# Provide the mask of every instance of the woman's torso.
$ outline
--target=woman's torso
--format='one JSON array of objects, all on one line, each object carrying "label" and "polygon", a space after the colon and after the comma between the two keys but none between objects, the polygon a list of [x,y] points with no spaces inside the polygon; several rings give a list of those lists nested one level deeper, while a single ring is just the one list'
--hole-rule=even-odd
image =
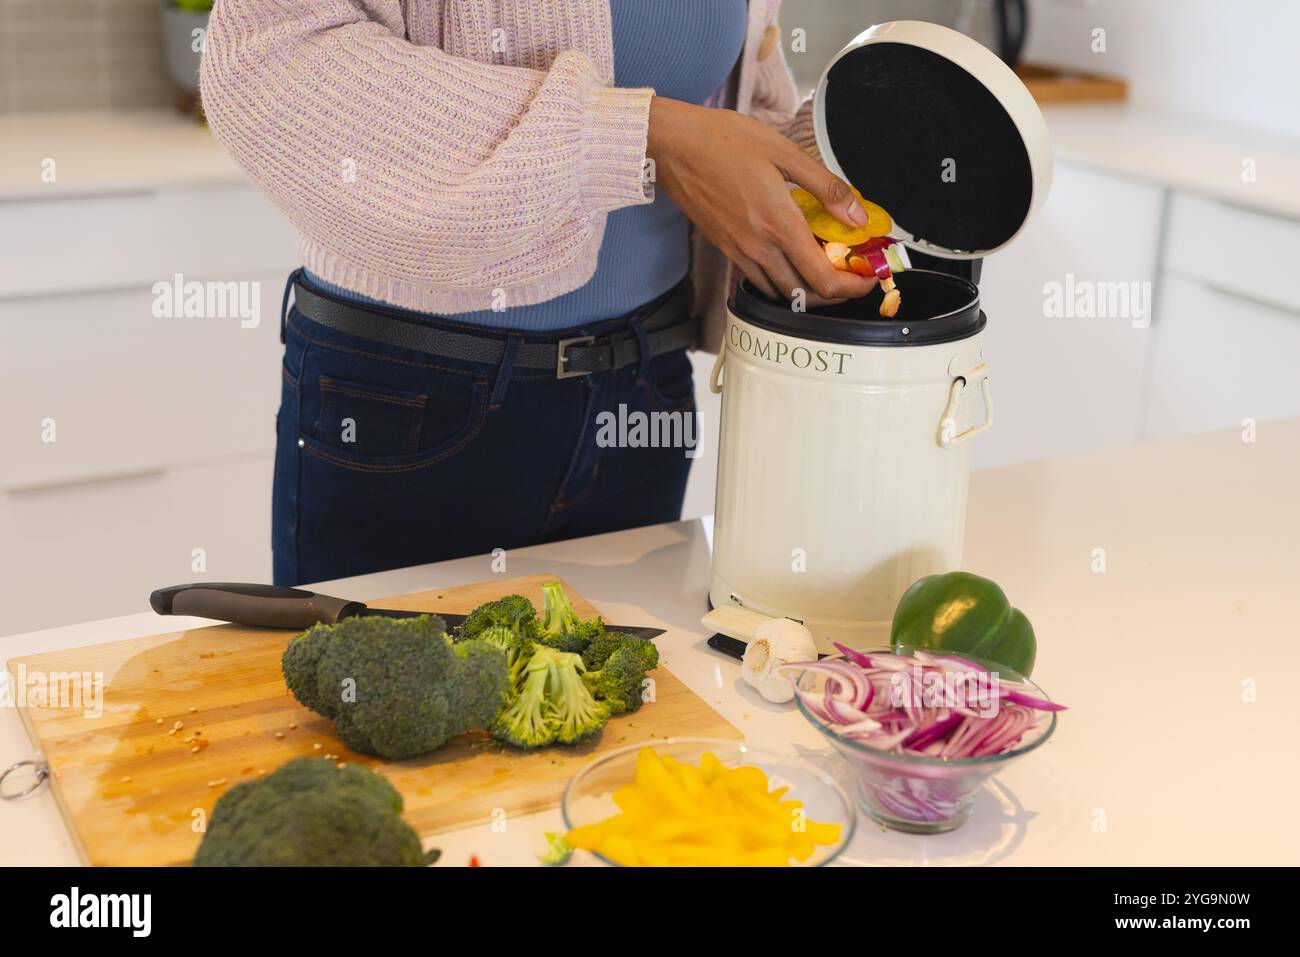
[{"label": "woman's torso", "polygon": [[[622,315],[668,291],[685,277],[690,265],[688,220],[661,190],[652,203],[621,208],[608,215],[594,278],[576,290],[534,305],[456,314],[456,320],[502,328],[537,331],[562,329]],[[653,87],[660,96],[701,104],[710,98],[727,78],[743,48],[747,26],[747,0],[610,0],[615,79],[618,87]],[[340,295],[360,301],[371,300],[313,277],[313,283]]]}]

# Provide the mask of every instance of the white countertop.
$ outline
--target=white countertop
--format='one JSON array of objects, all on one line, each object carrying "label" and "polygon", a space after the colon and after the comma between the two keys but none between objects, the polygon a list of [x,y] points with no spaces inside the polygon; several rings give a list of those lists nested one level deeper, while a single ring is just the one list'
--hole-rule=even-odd
[{"label": "white countertop", "polygon": [[[1277,214],[1300,218],[1300,143],[1272,133],[1213,124],[1123,104],[1057,104],[1044,107],[1057,158],[1200,193]],[[244,182],[243,174],[206,129],[192,119],[167,110],[13,115],[0,118],[0,200]],[[55,158],[58,176],[56,184],[41,182],[43,159]],[[1247,157],[1255,161],[1256,179],[1248,182],[1242,180],[1242,163]]]},{"label": "white countertop", "polygon": [[[1121,103],[1117,104],[1056,104],[1043,108],[1057,159],[1082,164],[1293,218],[1300,218],[1300,142],[1271,132],[1221,125]],[[1253,161],[1253,179],[1243,179],[1243,163]]]},{"label": "white countertop", "polygon": [[[247,182],[243,173],[216,141],[208,128],[193,118],[172,111],[144,110],[18,114],[0,117],[0,201],[65,197],[90,194],[148,191],[166,187],[218,185]],[[41,175],[47,158],[55,161],[55,182],[45,182]]]},{"label": "white countertop", "polygon": [[[1300,724],[1293,679],[1300,670],[1300,506],[1300,420],[1260,424],[1253,445],[1233,430],[976,473],[972,476],[965,567],[997,580],[1033,621],[1041,644],[1034,679],[1067,706],[1053,740],[985,785],[971,820],[956,832],[931,838],[885,832],[863,820],[843,862],[862,864],[962,864],[1207,865],[1300,863],[1300,829],[1294,819],[1300,776],[1295,760]],[[772,750],[824,749],[820,738],[793,710],[763,702],[739,681],[737,663],[708,649],[700,622],[707,594],[710,524],[696,520],[511,552],[508,575],[557,572],[613,619],[668,627],[659,641],[665,665],[744,731],[750,743]],[[76,857],[51,795],[47,791],[21,802],[0,804],[0,864],[76,863]],[[486,865],[532,863],[545,831],[561,829],[558,810],[510,820],[504,833],[483,825],[433,838],[448,864],[464,864],[473,853]],[[201,624],[193,619],[162,620],[146,614],[22,635],[0,641],[3,658],[139,636]],[[473,558],[331,583],[320,590],[363,600],[482,579],[491,575],[488,558]],[[0,767],[32,753],[17,713],[0,713]],[[1094,571],[1096,549],[1105,549],[1105,572]],[[1247,682],[1253,683],[1255,701],[1242,698]]]}]

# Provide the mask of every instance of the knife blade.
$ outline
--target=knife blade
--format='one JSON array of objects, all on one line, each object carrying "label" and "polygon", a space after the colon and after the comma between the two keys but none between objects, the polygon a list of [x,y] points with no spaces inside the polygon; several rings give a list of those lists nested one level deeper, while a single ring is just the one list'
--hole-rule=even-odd
[{"label": "knife blade", "polygon": [[[373,616],[399,618],[411,618],[431,614],[441,617],[449,628],[458,626],[466,620],[467,615],[434,611],[417,611],[371,608],[362,602],[334,597],[299,588],[247,583],[190,583],[171,586],[153,591],[150,596],[150,606],[158,614],[202,617],[249,626],[303,630],[317,623],[332,624],[349,617]],[[641,626],[627,626],[606,623],[607,630],[624,632],[649,640],[665,633],[663,629]]]}]

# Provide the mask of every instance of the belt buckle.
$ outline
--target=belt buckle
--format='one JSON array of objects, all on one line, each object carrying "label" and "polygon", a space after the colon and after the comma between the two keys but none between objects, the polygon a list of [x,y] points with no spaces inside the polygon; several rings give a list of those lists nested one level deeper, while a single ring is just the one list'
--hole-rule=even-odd
[{"label": "belt buckle", "polygon": [[560,340],[557,345],[556,378],[561,379],[590,375],[590,370],[569,371],[565,367],[568,360],[566,350],[570,345],[591,343],[596,340],[594,336],[568,338]]}]

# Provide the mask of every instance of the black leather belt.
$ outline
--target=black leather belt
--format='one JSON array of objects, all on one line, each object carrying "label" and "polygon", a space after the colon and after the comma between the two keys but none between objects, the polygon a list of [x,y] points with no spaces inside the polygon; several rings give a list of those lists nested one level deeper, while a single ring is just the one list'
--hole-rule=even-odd
[{"label": "black leather belt", "polygon": [[[508,345],[505,332],[485,330],[482,334],[430,326],[413,319],[316,293],[299,282],[294,282],[295,304],[299,312],[310,320],[348,334],[441,357],[488,364],[499,363]],[[626,329],[607,335],[570,337],[548,342],[524,341],[518,345],[513,364],[517,367],[554,370],[557,378],[566,378],[621,368],[642,360],[636,334]],[[641,315],[629,314],[626,318],[642,322],[652,357],[690,346],[694,338],[695,324],[689,316],[689,282],[683,281],[660,301],[647,307]]]}]

